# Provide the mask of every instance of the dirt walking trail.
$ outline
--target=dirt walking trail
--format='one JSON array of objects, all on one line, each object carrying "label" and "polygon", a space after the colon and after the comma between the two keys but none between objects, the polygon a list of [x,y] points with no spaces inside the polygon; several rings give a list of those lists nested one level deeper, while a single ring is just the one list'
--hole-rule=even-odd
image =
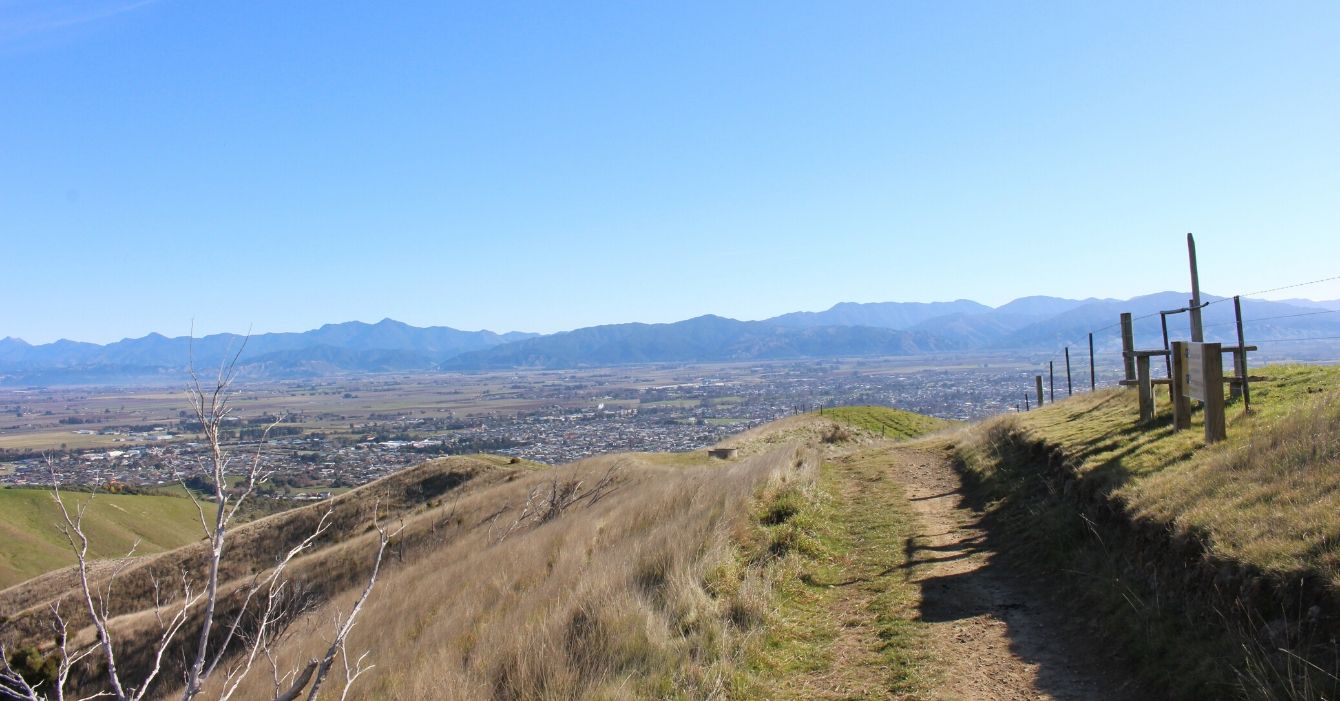
[{"label": "dirt walking trail", "polygon": [[921,587],[920,617],[929,629],[931,644],[944,672],[943,681],[931,698],[1013,701],[1017,699],[1069,699],[1123,700],[1143,697],[1116,668],[1115,656],[1100,649],[1082,627],[1059,612],[1051,602],[1042,582],[1011,569],[994,550],[980,523],[981,514],[967,506],[960,479],[942,448],[906,446],[887,451],[889,477],[900,484],[918,518],[915,536],[907,541],[907,566],[910,580]]}]

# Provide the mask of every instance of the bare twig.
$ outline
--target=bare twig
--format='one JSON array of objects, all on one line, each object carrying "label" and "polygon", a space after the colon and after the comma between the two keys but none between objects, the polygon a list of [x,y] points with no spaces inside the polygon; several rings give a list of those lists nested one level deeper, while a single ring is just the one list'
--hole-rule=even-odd
[{"label": "bare twig", "polygon": [[[123,681],[109,622],[114,611],[117,579],[132,564],[139,542],[117,561],[110,573],[95,580],[89,562],[90,542],[83,519],[96,493],[71,505],[63,494],[54,459],[46,459],[52,482],[52,497],[63,521],[57,525],[75,557],[81,604],[94,631],[94,641],[80,648],[70,643],[70,624],[57,603],[50,606],[60,665],[51,688],[27,682],[11,665],[5,649],[0,646],[0,699],[31,701],[64,701],[64,689],[74,668],[96,654],[105,665],[105,688],[85,699],[111,697],[121,701],[143,701],[152,690],[170,650],[182,657],[182,701],[192,701],[222,666],[218,701],[227,701],[236,694],[260,657],[264,656],[271,669],[275,701],[315,700],[337,656],[344,667],[344,699],[355,680],[374,666],[367,664],[368,651],[355,655],[347,649],[347,639],[378,578],[388,545],[405,527],[389,532],[378,520],[379,503],[374,505],[373,523],[379,538],[371,572],[362,592],[347,615],[336,613],[334,636],[325,655],[281,675],[276,647],[288,635],[291,624],[311,609],[315,596],[285,578],[291,563],[314,545],[334,524],[332,503],[309,535],[278,557],[272,567],[253,576],[250,583],[239,589],[240,605],[227,623],[220,641],[214,631],[220,598],[222,564],[230,528],[246,500],[273,474],[265,468],[264,447],[272,430],[286,418],[275,419],[262,432],[242,471],[238,488],[229,490],[227,480],[233,458],[225,447],[224,424],[232,415],[229,401],[239,359],[250,335],[224,360],[211,387],[204,384],[196,371],[191,336],[188,397],[208,447],[198,472],[213,489],[213,513],[208,516],[200,498],[188,488],[207,544],[206,580],[198,587],[186,570],[181,571],[180,598],[172,605],[157,577],[153,579],[153,614],[159,628],[142,678],[133,686]],[[198,622],[194,646],[175,643],[189,623]]]},{"label": "bare twig", "polygon": [[[337,632],[324,657],[317,666],[316,673],[307,697],[308,701],[316,701],[321,687],[337,654],[345,654],[345,647],[348,636],[354,626],[359,615],[377,580],[387,546],[391,539],[398,536],[404,529],[403,523],[394,532],[390,532],[374,519],[374,524],[379,536],[378,550],[366,586],[346,617],[341,620],[339,614],[336,615]],[[358,663],[361,667],[361,656]]]}]

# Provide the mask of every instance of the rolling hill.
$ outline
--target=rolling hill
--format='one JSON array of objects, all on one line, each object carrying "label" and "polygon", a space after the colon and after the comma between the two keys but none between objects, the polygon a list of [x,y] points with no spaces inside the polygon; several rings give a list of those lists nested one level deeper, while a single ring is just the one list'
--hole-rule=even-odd
[{"label": "rolling hill", "polygon": [[[174,496],[101,494],[92,501],[86,516],[87,527],[92,537],[91,553],[96,559],[123,556],[134,546],[139,554],[150,554],[172,549],[199,540],[201,533],[196,508],[188,498]],[[0,488],[0,566],[0,589],[73,563],[74,559],[64,536],[56,527],[61,517],[47,490]],[[75,500],[86,498],[86,494],[70,492]]]},{"label": "rolling hill", "polygon": [[[375,666],[352,688],[351,699],[709,698],[727,676],[750,698],[777,697],[767,690],[785,680],[753,667],[748,656],[762,650],[785,581],[796,583],[800,567],[835,548],[855,551],[857,541],[817,543],[809,534],[819,504],[833,500],[832,487],[817,485],[826,446],[858,447],[937,430],[944,422],[884,408],[863,407],[834,418],[871,425],[844,429],[827,416],[799,415],[734,438],[740,456],[726,461],[709,458],[706,452],[610,455],[548,469],[495,456],[456,457],[426,462],[322,503],[277,514],[234,529],[228,546],[220,611],[230,612],[245,604],[241,587],[314,529],[328,507],[330,528],[289,570],[292,590],[301,593],[305,606],[284,626],[301,633],[276,638],[277,663],[306,659],[322,642],[332,614],[363,586],[377,538],[371,519],[404,525],[351,639],[351,650],[367,649]],[[154,662],[147,643],[158,638],[154,603],[177,595],[159,586],[201,566],[206,544],[198,543],[129,562],[118,577],[111,603],[119,666],[130,678]],[[44,581],[0,591],[0,640],[14,647],[26,641],[49,641],[49,606],[70,582],[55,572]],[[267,668],[253,672],[239,689],[238,698],[271,698],[271,676]],[[158,697],[172,694],[182,663],[175,651],[165,656]],[[76,673],[74,687],[92,694],[102,678]],[[894,554],[901,546],[901,530],[891,529],[883,536]],[[879,516],[902,529],[897,507]],[[98,568],[97,581],[106,584],[109,568]],[[78,624],[83,612],[74,607],[67,614]],[[551,509],[555,494],[573,494]]]}]

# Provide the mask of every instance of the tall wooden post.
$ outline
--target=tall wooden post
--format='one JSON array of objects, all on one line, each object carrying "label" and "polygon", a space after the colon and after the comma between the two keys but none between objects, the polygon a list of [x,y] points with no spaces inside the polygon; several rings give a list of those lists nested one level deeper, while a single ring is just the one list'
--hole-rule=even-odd
[{"label": "tall wooden post", "polygon": [[1125,377],[1126,382],[1132,382],[1136,379],[1135,374],[1135,359],[1133,355],[1134,350],[1132,313],[1127,312],[1120,315],[1121,336]]},{"label": "tall wooden post", "polygon": [[1187,237],[1191,277],[1192,297],[1189,311],[1190,315],[1191,335],[1193,342],[1204,342],[1201,309],[1201,301],[1196,250],[1194,238],[1192,234],[1188,232]]},{"label": "tall wooden post", "polygon": [[1190,401],[1186,394],[1187,373],[1186,366],[1187,343],[1182,341],[1173,341],[1171,345],[1173,374],[1171,389],[1173,416],[1174,420],[1173,425],[1175,431],[1184,430],[1190,428],[1190,418],[1191,414]]},{"label": "tall wooden post", "polygon": [[1073,396],[1073,389],[1069,349],[1067,345],[1065,349],[1066,378],[1067,386],[1067,396]]},{"label": "tall wooden post", "polygon": [[1234,372],[1236,377],[1240,378],[1240,385],[1234,385],[1234,389],[1239,391],[1242,398],[1245,412],[1250,414],[1250,395],[1248,374],[1247,353],[1246,349],[1240,297],[1235,294],[1234,301],[1238,351],[1234,354]]},{"label": "tall wooden post", "polygon": [[1088,335],[1089,357],[1089,363],[1091,386],[1091,392],[1096,390],[1096,378],[1094,352],[1094,346],[1093,335],[1090,331]]},{"label": "tall wooden post", "polygon": [[1150,356],[1141,354],[1136,359],[1137,366],[1139,415],[1141,423],[1150,423],[1154,417],[1154,400],[1152,388],[1150,365]]},{"label": "tall wooden post", "polygon": [[1055,384],[1054,361],[1049,361],[1049,378],[1048,382],[1049,394],[1049,402],[1054,403],[1055,401]]},{"label": "tall wooden post", "polygon": [[1165,361],[1166,377],[1172,378],[1172,364],[1170,352],[1169,337],[1167,323],[1167,313],[1160,311],[1160,317],[1162,330],[1163,348],[1165,352]]},{"label": "tall wooden post", "polygon": [[1226,439],[1226,423],[1224,406],[1222,356],[1222,343],[1205,343],[1202,364],[1206,389],[1204,402],[1205,436],[1206,444]]},{"label": "tall wooden post", "polygon": [[1036,406],[1043,407],[1043,379],[1041,375],[1036,375],[1035,378],[1036,400]]},{"label": "tall wooden post", "polygon": [[1030,401],[1028,393],[1024,393],[1024,409],[1026,412],[1031,410]]}]

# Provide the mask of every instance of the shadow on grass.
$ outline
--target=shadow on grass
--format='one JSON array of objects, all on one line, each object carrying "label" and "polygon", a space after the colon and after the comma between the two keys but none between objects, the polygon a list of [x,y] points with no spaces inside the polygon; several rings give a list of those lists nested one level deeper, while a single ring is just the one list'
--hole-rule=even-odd
[{"label": "shadow on grass", "polygon": [[[1171,699],[1240,698],[1241,692],[1232,661],[1241,655],[1213,610],[1171,595],[1175,583],[1149,578],[1146,559],[1154,556],[1128,525],[1113,526],[1129,517],[1111,510],[1080,508],[1080,504],[1106,504],[1106,495],[1137,477],[1127,464],[1150,441],[1171,433],[1171,420],[1162,415],[1151,425],[1111,431],[1100,446],[1085,452],[1090,464],[1079,476],[1059,467],[1062,456],[1020,434],[993,436],[992,469],[977,472],[957,459],[951,461],[962,482],[959,506],[975,514],[970,526],[981,530],[991,551],[977,569],[926,581],[927,616],[949,617],[993,614],[1005,621],[1012,652],[1037,664],[1039,686],[1060,698],[1160,698]],[[1047,648],[1048,636],[1080,641],[1075,654],[1100,661],[1110,680],[1106,686],[1081,696],[1061,694],[1070,658]],[[1034,605],[1048,606],[1047,626],[1040,632],[1017,621]],[[991,589],[995,582],[1013,582],[1013,588]],[[1008,592],[1033,592],[1021,600]],[[1068,454],[1067,465],[1085,459]]]},{"label": "shadow on grass", "polygon": [[[1046,698],[1063,699],[1129,700],[1161,697],[1147,694],[1127,671],[1122,654],[1095,641],[1086,621],[1069,617],[1053,602],[1049,582],[1026,564],[1004,554],[1005,525],[995,513],[986,509],[981,490],[962,488],[936,496],[953,502],[955,515],[972,514],[953,531],[937,536],[922,536],[906,539],[904,569],[916,580],[919,572],[929,575],[917,580],[921,590],[919,619],[931,623],[964,623],[955,633],[970,641],[993,636],[996,626],[1003,625],[1009,652],[1035,673],[1034,685]],[[1002,672],[988,647],[974,647],[985,683]],[[940,539],[949,534],[960,534],[949,542],[925,542],[930,538]],[[972,624],[976,618],[991,622]]]}]

